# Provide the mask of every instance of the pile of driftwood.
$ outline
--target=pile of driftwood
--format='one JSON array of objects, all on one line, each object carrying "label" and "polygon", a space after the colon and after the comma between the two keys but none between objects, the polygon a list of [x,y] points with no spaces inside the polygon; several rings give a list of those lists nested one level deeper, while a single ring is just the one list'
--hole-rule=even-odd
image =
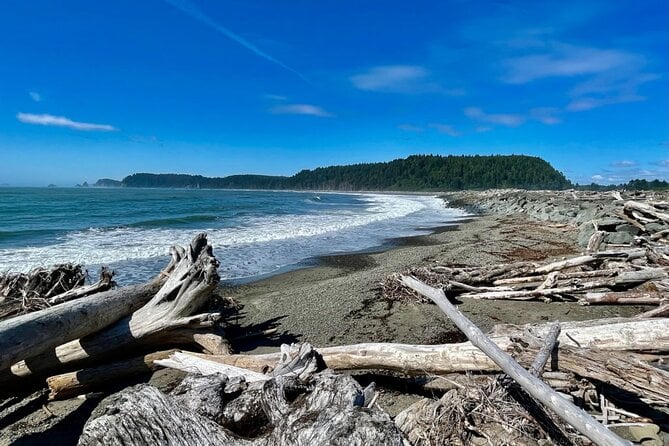
[{"label": "pile of driftwood", "polygon": [[109,289],[115,285],[113,281],[113,272],[105,268],[100,271],[100,279],[95,283],[88,286],[83,286],[88,274],[79,265],[69,264],[62,264],[47,268],[36,268],[26,273],[7,273],[0,276],[0,320],[20,314],[42,309],[80,297]]},{"label": "pile of driftwood", "polygon": [[[486,299],[565,301],[576,301],[584,305],[606,304],[637,305],[661,305],[659,311],[651,314],[669,314],[668,298],[669,284],[669,245],[667,241],[669,230],[650,232],[647,224],[659,220],[669,222],[669,214],[661,210],[669,208],[669,204],[658,203],[654,205],[629,201],[620,215],[642,228],[643,233],[635,238],[634,245],[600,251],[605,232],[597,230],[592,235],[586,251],[583,255],[549,263],[524,262],[510,263],[484,267],[471,267],[436,265],[411,269],[405,273],[419,278],[429,285],[444,289],[448,297]],[[392,300],[426,300],[423,296],[400,285],[400,275],[396,274],[387,278],[380,286],[380,293],[384,298]]]},{"label": "pile of driftwood", "polygon": [[[658,427],[667,421],[660,410],[669,406],[669,373],[660,367],[669,349],[669,317],[648,317],[527,326],[499,326],[486,336],[449,301],[446,292],[474,298],[503,292],[505,298],[583,299],[591,292],[628,293],[646,286],[645,292],[661,297],[667,278],[667,250],[653,239],[630,249],[598,252],[545,265],[526,263],[484,268],[455,268],[440,266],[393,277],[386,285],[393,295],[415,295],[437,304],[470,340],[459,344],[425,345],[370,343],[313,349],[309,344],[283,345],[279,354],[233,355],[220,327],[222,313],[198,312],[209,301],[218,282],[217,263],[204,235],[197,236],[187,248],[173,247],[171,263],[153,280],[145,284],[89,293],[52,303],[48,307],[0,322],[0,383],[4,391],[25,378],[46,378],[53,399],[66,398],[105,388],[112,381],[160,367],[174,368],[190,373],[169,395],[145,384],[123,390],[106,401],[106,408],[86,423],[79,445],[119,444],[223,444],[259,445],[352,444],[423,445],[446,444],[537,444],[537,439],[558,444],[628,445],[618,434],[656,444]],[[379,407],[374,383],[364,386],[343,371],[393,374],[424,392],[441,392],[442,398],[420,400],[393,419]],[[64,292],[71,293],[86,288],[80,285]]]}]

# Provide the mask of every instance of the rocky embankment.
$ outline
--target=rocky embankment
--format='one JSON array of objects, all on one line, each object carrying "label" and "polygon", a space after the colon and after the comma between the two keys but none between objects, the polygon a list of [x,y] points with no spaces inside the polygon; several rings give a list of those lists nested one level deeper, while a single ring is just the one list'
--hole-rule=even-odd
[{"label": "rocky embankment", "polygon": [[488,191],[467,191],[450,193],[445,196],[451,206],[463,208],[474,213],[493,213],[505,215],[524,214],[532,218],[549,222],[573,225],[579,228],[578,242],[580,246],[586,247],[594,231],[604,231],[604,245],[627,245],[633,243],[636,236],[656,234],[669,229],[669,222],[658,218],[646,218],[641,221],[628,215],[636,211],[625,207],[628,201],[647,203],[666,201],[669,197],[669,192],[611,191],[603,192],[573,191],[486,190]]}]

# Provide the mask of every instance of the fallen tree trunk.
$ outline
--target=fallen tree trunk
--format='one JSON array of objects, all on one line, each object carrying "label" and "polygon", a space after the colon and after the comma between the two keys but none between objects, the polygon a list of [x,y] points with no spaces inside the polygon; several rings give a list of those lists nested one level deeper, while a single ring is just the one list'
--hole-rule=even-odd
[{"label": "fallen tree trunk", "polygon": [[49,377],[46,381],[50,390],[49,399],[54,400],[65,399],[97,389],[102,384],[106,385],[130,377],[154,371],[161,367],[154,361],[167,358],[177,350],[168,350],[153,353],[138,357],[106,364],[91,368]]},{"label": "fallen tree trunk", "polygon": [[[436,345],[424,345],[373,343],[367,343],[319,348],[318,351],[328,368],[335,370],[391,370],[413,375],[438,374],[472,371],[495,371],[499,370],[493,361],[470,342]],[[562,324],[558,342],[560,347],[567,346],[615,351],[654,352],[669,352],[669,318],[657,318],[655,319],[635,319],[591,321]],[[268,371],[281,357],[282,353],[274,353],[254,355],[201,355],[194,353],[187,353],[203,359],[259,372]],[[536,337],[544,338],[548,336],[552,324],[519,326],[513,325],[496,326],[492,340],[502,349],[512,352],[513,338],[523,338],[528,330]]]},{"label": "fallen tree trunk", "polygon": [[[78,365],[84,360],[104,357],[116,351],[132,348],[141,345],[161,345],[167,342],[175,343],[180,340],[186,339],[192,342],[198,342],[201,329],[210,330],[221,316],[217,313],[192,314],[210,298],[212,292],[219,280],[217,270],[218,264],[204,234],[199,234],[191,243],[187,251],[179,247],[174,247],[172,251],[176,262],[168,277],[147,303],[128,316],[105,328],[99,326],[97,331],[85,337],[57,346],[54,351],[28,358],[15,364],[11,368],[12,375],[22,377],[38,374],[50,373],[55,370]],[[210,334],[202,340],[207,350],[226,351],[227,342],[220,337],[216,337],[221,345],[216,348],[212,347],[212,338]]]},{"label": "fallen tree trunk", "polygon": [[403,283],[418,292],[433,300],[439,307],[465,334],[469,340],[489,356],[500,368],[520,385],[530,395],[550,409],[575,429],[599,446],[622,445],[629,446],[631,443],[622,439],[602,425],[584,411],[563,398],[542,381],[533,376],[493,342],[475,325],[470,321],[452,304],[447,299],[443,291],[432,288],[410,277],[405,277]]},{"label": "fallen tree trunk", "polygon": [[36,356],[68,341],[86,336],[114,323],[139,308],[151,299],[160,288],[162,281],[155,280],[150,283],[111,290],[87,297],[64,303],[50,308],[19,316],[0,322],[0,372],[7,369],[16,362],[22,359]]}]

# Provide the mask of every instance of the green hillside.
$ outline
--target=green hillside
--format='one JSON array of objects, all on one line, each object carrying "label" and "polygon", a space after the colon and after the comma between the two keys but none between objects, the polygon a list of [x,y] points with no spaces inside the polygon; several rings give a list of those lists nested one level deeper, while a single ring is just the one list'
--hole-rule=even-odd
[{"label": "green hillside", "polygon": [[520,155],[472,156],[451,156],[415,155],[407,158],[385,162],[326,167],[302,171],[290,177],[254,175],[237,175],[220,178],[211,178],[198,175],[137,173],[123,179],[122,185],[126,187],[149,187],[271,189],[317,190],[334,190],[345,191],[368,190],[419,191],[501,188],[546,189],[562,189],[571,187],[571,183],[548,163],[540,158]]}]

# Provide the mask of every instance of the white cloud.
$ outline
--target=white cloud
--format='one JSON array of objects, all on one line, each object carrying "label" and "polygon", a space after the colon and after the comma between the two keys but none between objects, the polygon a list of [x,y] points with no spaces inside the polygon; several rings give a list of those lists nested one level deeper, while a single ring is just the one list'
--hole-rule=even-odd
[{"label": "white cloud", "polygon": [[603,181],[605,178],[604,176],[597,174],[598,175],[594,175],[591,177],[592,181],[599,182]]},{"label": "white cloud", "polygon": [[40,102],[41,100],[41,96],[39,93],[32,91],[31,91],[28,93],[32,100],[36,102]]},{"label": "white cloud", "polygon": [[99,124],[74,121],[68,118],[60,116],[55,116],[47,114],[18,113],[17,118],[20,122],[39,125],[48,126],[65,127],[77,130],[86,131],[114,131],[118,129],[108,124]]},{"label": "white cloud", "polygon": [[478,133],[483,133],[492,130],[492,127],[488,126],[477,126],[474,130]]},{"label": "white cloud", "polygon": [[322,117],[334,117],[335,115],[329,112],[318,106],[307,104],[291,104],[285,105],[276,106],[270,109],[270,112],[274,114],[284,114],[307,115]]},{"label": "white cloud", "polygon": [[641,58],[637,55],[625,51],[582,47],[564,44],[556,43],[552,51],[539,54],[529,55],[507,59],[504,63],[507,70],[504,80],[508,83],[515,84],[523,84],[540,79],[552,77],[568,77],[597,74],[609,71],[618,68],[640,63]]},{"label": "white cloud", "polygon": [[523,115],[517,114],[486,114],[481,108],[475,107],[468,107],[464,109],[464,114],[471,119],[482,122],[501,125],[511,127],[517,127],[524,123],[526,119]]},{"label": "white cloud", "polygon": [[415,65],[390,65],[374,67],[363,73],[351,76],[350,80],[355,87],[364,91],[410,94],[433,93],[438,93],[456,96],[463,95],[464,91],[461,89],[446,89],[432,79],[432,73],[424,67]]},{"label": "white cloud", "polygon": [[411,132],[424,132],[425,128],[409,124],[402,124],[398,126],[398,128],[404,131]]},{"label": "white cloud", "polygon": [[445,124],[433,123],[434,124],[429,124],[430,127],[435,129],[440,133],[446,134],[453,137],[457,137],[461,135],[461,133],[456,130],[453,126]]}]

